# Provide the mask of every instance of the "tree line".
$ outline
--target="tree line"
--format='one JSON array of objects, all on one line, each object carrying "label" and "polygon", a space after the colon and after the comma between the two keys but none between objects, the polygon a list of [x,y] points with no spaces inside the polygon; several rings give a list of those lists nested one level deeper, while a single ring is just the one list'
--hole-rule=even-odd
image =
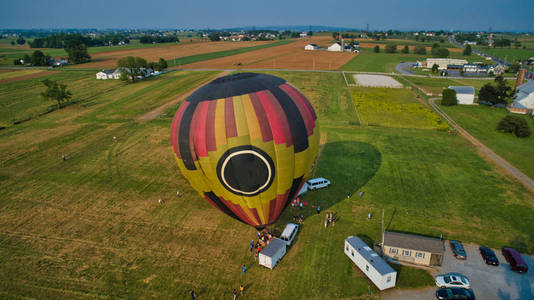
[{"label": "tree line", "polygon": [[164,43],[179,42],[179,38],[173,35],[159,36],[143,35],[145,36],[140,37],[140,43],[146,44],[155,43]]},{"label": "tree line", "polygon": [[68,43],[72,41],[76,41],[90,47],[95,46],[103,46],[113,44],[117,44],[122,41],[127,44],[130,42],[129,38],[121,34],[112,34],[102,35],[96,38],[94,38],[80,34],[70,34],[60,33],[41,38],[37,38],[29,42],[30,48],[64,48]]}]

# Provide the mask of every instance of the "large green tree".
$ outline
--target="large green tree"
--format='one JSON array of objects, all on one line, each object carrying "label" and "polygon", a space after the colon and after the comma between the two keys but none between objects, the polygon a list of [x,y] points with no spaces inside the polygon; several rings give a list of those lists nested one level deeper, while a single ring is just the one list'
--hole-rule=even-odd
[{"label": "large green tree", "polygon": [[22,36],[19,36],[16,41],[17,44],[19,45],[23,45],[27,42],[26,41]]},{"label": "large green tree", "polygon": [[414,50],[414,53],[417,54],[425,55],[426,53],[426,48],[423,46],[416,46]]},{"label": "large green tree", "polygon": [[121,80],[127,81],[131,80],[134,84],[138,76],[144,76],[143,69],[147,67],[147,62],[144,58],[138,57],[129,56],[124,58],[120,58],[117,65],[121,72]]},{"label": "large green tree", "polygon": [[456,105],[458,102],[455,90],[446,88],[448,89],[444,89],[442,93],[442,99],[441,104],[445,106],[449,106]]},{"label": "large green tree", "polygon": [[50,62],[50,58],[52,58],[48,55],[46,55],[42,52],[43,51],[37,50],[33,52],[29,62],[34,66],[48,66]]},{"label": "large green tree", "polygon": [[70,40],[65,47],[65,51],[68,53],[68,57],[71,62],[78,64],[78,63],[82,63],[90,61],[91,58],[87,51],[87,46],[82,42],[78,40]]},{"label": "large green tree", "polygon": [[58,111],[60,108],[61,103],[70,99],[72,95],[71,92],[67,90],[67,86],[56,81],[46,79],[42,82],[47,88],[45,91],[41,93],[42,98],[47,101],[52,100],[56,101]]},{"label": "large green tree", "polygon": [[157,64],[157,66],[156,70],[161,71],[167,68],[168,66],[167,61],[165,59],[161,58],[160,58]]},{"label": "large green tree", "polygon": [[397,45],[395,44],[388,44],[385,49],[385,53],[395,53],[397,50]]},{"label": "large green tree", "polygon": [[471,55],[472,51],[472,49],[470,45],[468,45],[470,44],[466,45],[463,51],[463,55],[467,56]]}]

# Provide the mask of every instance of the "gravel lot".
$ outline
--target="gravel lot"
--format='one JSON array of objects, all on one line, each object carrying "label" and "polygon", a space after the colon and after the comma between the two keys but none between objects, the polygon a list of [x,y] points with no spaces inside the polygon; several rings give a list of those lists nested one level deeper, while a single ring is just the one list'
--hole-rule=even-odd
[{"label": "gravel lot", "polygon": [[396,80],[391,77],[382,75],[357,74],[353,75],[355,81],[359,86],[378,87],[403,88],[403,86]]},{"label": "gravel lot", "polygon": [[[525,274],[521,274],[511,271],[510,266],[503,257],[500,250],[493,249],[497,256],[500,262],[500,266],[489,266],[484,263],[478,249],[479,245],[464,244],[467,254],[467,260],[464,261],[455,259],[447,241],[445,254],[443,264],[436,272],[432,272],[433,276],[444,273],[453,272],[461,273],[465,275],[469,278],[471,285],[477,299],[490,300],[496,299],[503,300],[523,300],[534,299],[534,257],[525,255],[522,255],[529,267],[529,272]],[[436,288],[429,288],[414,290],[401,290],[395,289],[388,291],[382,292],[382,299],[402,300],[435,299],[435,294]]]}]

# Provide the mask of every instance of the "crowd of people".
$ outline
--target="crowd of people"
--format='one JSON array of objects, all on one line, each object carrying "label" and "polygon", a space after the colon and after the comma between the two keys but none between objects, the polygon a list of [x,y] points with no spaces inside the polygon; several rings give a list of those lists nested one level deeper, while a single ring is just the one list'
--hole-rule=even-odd
[{"label": "crowd of people", "polygon": [[326,229],[329,226],[334,226],[335,224],[336,218],[333,212],[327,212],[325,216],[325,218],[324,225]]}]

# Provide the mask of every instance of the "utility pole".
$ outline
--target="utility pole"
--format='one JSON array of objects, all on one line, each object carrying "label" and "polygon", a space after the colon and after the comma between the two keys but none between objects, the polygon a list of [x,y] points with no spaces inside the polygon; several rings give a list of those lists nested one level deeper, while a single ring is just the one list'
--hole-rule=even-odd
[{"label": "utility pole", "polygon": [[383,250],[384,240],[384,207],[382,210],[382,218],[381,225],[382,229],[381,234],[382,232],[382,237],[381,246]]}]

